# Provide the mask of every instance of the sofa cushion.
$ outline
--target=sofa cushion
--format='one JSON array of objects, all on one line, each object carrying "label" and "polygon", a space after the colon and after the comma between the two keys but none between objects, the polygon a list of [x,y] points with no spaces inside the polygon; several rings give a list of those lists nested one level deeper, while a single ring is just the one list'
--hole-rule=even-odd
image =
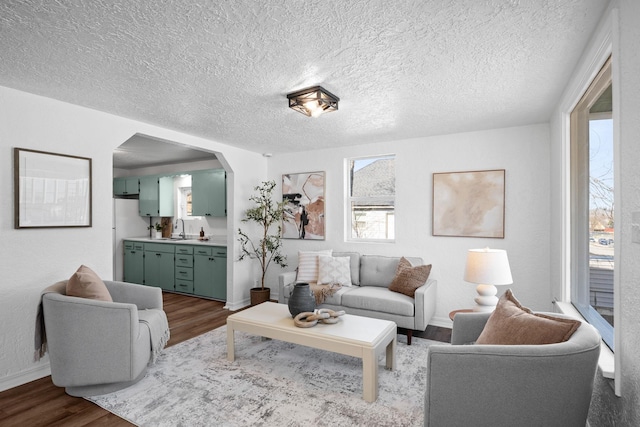
[{"label": "sofa cushion", "polygon": [[351,281],[352,285],[356,286],[360,284],[360,259],[361,255],[357,252],[333,252],[333,257],[349,257],[350,259]]},{"label": "sofa cushion", "polygon": [[332,249],[327,250],[317,251],[298,251],[298,268],[297,272],[296,283],[316,283],[318,276],[318,255],[332,256]]},{"label": "sofa cushion", "polygon": [[[401,257],[390,257],[375,255],[362,255],[360,259],[360,286],[375,286],[387,288],[390,284],[395,276],[398,265]],[[419,265],[423,264],[422,259],[418,258],[406,258],[414,265]]]},{"label": "sofa cushion", "polygon": [[322,255],[318,257],[318,284],[338,284],[344,287],[351,287],[350,257],[335,257]]},{"label": "sofa cushion", "polygon": [[66,295],[71,296],[97,300],[111,302],[113,301],[111,296],[105,284],[95,272],[85,265],[81,265],[66,283]]},{"label": "sofa cushion", "polygon": [[382,312],[405,316],[414,316],[414,299],[403,294],[390,291],[385,287],[369,286],[363,286],[361,287],[353,287],[349,289],[341,295],[341,301],[343,306],[352,308]]},{"label": "sofa cushion", "polygon": [[389,290],[401,293],[414,298],[416,289],[417,289],[424,284],[429,276],[431,269],[431,264],[427,265],[412,266],[410,262],[404,257],[402,257],[398,264],[395,276],[389,286]]},{"label": "sofa cushion", "polygon": [[500,298],[495,310],[491,315],[475,344],[518,345],[533,345],[559,343],[568,340],[582,323],[577,320],[555,317],[539,313],[533,313],[527,308],[522,306],[513,295],[511,290],[507,290]]}]

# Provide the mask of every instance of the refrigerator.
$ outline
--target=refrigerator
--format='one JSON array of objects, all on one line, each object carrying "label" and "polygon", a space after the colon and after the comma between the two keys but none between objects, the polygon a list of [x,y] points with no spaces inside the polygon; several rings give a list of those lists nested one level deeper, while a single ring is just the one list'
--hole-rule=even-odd
[{"label": "refrigerator", "polygon": [[123,239],[134,237],[149,237],[149,232],[147,228],[149,224],[149,218],[139,216],[138,199],[131,199],[113,198],[113,222],[112,227],[113,245],[113,280],[122,281],[124,268],[124,254]]}]

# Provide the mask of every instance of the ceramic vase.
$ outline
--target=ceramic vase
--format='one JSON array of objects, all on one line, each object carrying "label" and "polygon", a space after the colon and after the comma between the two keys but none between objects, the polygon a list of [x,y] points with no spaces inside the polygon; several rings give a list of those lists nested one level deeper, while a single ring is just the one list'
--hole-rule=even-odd
[{"label": "ceramic vase", "polygon": [[308,283],[296,283],[288,301],[288,308],[293,318],[301,312],[312,312],[315,310],[316,306],[315,298],[311,289]]}]

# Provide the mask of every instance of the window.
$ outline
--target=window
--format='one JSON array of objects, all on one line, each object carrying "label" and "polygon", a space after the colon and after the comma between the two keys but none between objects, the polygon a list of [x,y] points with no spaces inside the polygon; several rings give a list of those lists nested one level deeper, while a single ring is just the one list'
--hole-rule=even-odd
[{"label": "window", "polygon": [[392,154],[387,156],[347,159],[348,177],[348,224],[349,228],[348,235],[348,240],[385,241],[393,241],[395,237],[395,158]]},{"label": "window", "polygon": [[571,301],[586,320],[598,329],[605,343],[613,350],[614,346],[613,304],[614,286],[614,253],[615,249],[613,132],[612,103],[611,63],[609,58],[571,114]]}]

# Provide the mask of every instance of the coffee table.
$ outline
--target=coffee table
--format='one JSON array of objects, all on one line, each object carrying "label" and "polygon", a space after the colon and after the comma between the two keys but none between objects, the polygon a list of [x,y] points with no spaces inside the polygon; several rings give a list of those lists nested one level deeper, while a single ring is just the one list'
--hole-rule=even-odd
[{"label": "coffee table", "polygon": [[235,360],[234,331],[241,331],[265,337],[361,358],[363,366],[363,399],[370,403],[377,399],[378,391],[378,357],[384,350],[386,355],[386,368],[392,370],[396,368],[395,354],[397,327],[395,322],[346,314],[340,317],[340,321],[335,324],[326,324],[318,323],[315,327],[303,328],[295,326],[287,305],[270,302],[266,302],[231,315],[227,319],[227,357],[230,362]]}]

